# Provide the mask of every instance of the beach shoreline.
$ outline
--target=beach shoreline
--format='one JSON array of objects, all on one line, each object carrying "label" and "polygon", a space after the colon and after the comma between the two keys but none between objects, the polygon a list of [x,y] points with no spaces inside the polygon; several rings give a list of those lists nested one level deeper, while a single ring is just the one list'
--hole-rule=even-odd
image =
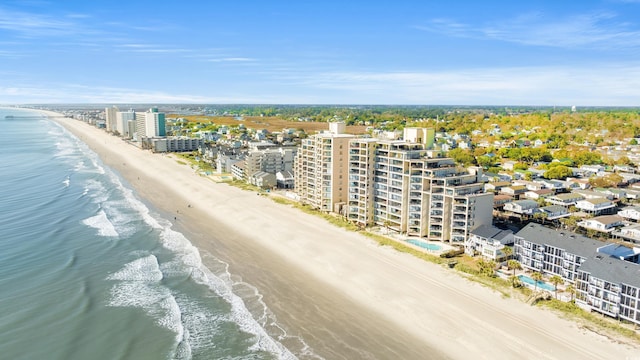
[{"label": "beach shoreline", "polygon": [[580,328],[577,324],[561,319],[553,313],[532,307],[466,280],[438,266],[378,245],[364,236],[335,227],[318,218],[260,196],[223,184],[217,184],[197,174],[190,167],[178,163],[174,158],[144,151],[81,121],[59,117],[58,113],[47,113],[56,116],[55,120],[94,150],[105,164],[117,171],[145,201],[174,219],[176,229],[184,233],[202,253],[210,253],[230,264],[231,272],[257,288],[271,311],[287,330],[303,338],[313,351],[328,359],[385,358],[467,358],[471,355],[480,358],[543,358],[560,359],[583,358],[630,358],[639,350],[635,345],[616,343],[605,337]]}]

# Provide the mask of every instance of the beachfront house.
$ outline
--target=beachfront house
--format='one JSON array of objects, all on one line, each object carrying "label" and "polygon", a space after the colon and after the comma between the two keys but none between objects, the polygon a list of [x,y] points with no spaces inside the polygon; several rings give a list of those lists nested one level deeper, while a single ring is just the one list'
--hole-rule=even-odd
[{"label": "beachfront house", "polygon": [[589,230],[593,230],[604,233],[610,233],[616,229],[616,227],[620,227],[624,225],[623,220],[620,216],[616,215],[603,215],[592,218],[583,220],[576,224],[580,227]]},{"label": "beachfront house", "polygon": [[612,235],[623,239],[626,241],[633,243],[640,243],[640,224],[636,223],[625,226],[611,232]]},{"label": "beachfront house", "polygon": [[557,205],[548,205],[537,209],[537,212],[543,214],[545,220],[555,220],[566,217],[570,216],[570,212],[565,207]]},{"label": "beachfront house", "polygon": [[507,211],[512,212],[516,214],[523,215],[533,215],[538,208],[539,207],[537,202],[533,200],[519,200],[504,204],[503,210]]},{"label": "beachfront house", "polygon": [[512,245],[514,241],[514,233],[510,230],[503,230],[491,225],[481,225],[471,230],[468,238],[465,242],[465,253],[471,256],[480,255],[491,260],[498,261],[505,259],[505,255],[502,250],[505,246]]},{"label": "beachfront house", "polygon": [[562,193],[552,196],[548,197],[546,201],[550,204],[562,206],[566,207],[575,206],[577,202],[584,199],[582,195],[574,193]]},{"label": "beachfront house", "polygon": [[617,205],[610,200],[602,197],[603,198],[589,198],[577,201],[575,206],[578,209],[588,214],[592,215],[596,215],[614,214]]},{"label": "beachfront house", "polygon": [[640,206],[628,206],[619,211],[618,211],[617,215],[621,216],[623,218],[628,220],[632,220],[636,222],[640,222]]}]

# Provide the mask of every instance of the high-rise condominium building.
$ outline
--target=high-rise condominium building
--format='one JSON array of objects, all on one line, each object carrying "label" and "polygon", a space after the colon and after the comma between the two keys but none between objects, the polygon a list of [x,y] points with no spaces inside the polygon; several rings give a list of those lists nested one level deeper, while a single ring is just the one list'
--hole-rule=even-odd
[{"label": "high-rise condominium building", "polygon": [[[493,195],[484,193],[480,178],[482,174],[479,168],[465,168],[456,165],[454,159],[442,157],[440,152],[424,150],[423,144],[400,141],[379,141],[375,144],[368,140],[353,140],[349,146],[350,157],[349,168],[350,172],[348,218],[361,225],[366,226],[375,224],[389,227],[399,232],[441,241],[460,242],[465,240],[470,230],[477,226],[484,224],[491,225],[492,219]],[[371,156],[371,150],[375,151],[375,156]]]},{"label": "high-rise condominium building", "polygon": [[105,108],[105,126],[107,131],[110,132],[116,131],[117,125],[117,120],[116,115],[119,110],[116,106],[111,107]]},{"label": "high-rise condominium building", "polygon": [[115,131],[116,131],[123,137],[131,137],[129,122],[131,121],[135,123],[136,118],[136,114],[134,110],[130,110],[126,112],[116,112],[116,127]]},{"label": "high-rise condominium building", "polygon": [[468,169],[457,165],[453,159],[444,157],[441,152],[428,149],[433,146],[434,134],[432,129],[407,128],[404,140],[382,140],[349,136],[339,136],[332,133],[315,135],[305,140],[299,150],[295,168],[296,190],[302,201],[325,211],[338,211],[342,203],[346,202],[343,213],[353,222],[363,226],[379,225],[389,227],[399,232],[441,241],[462,242],[467,238],[470,230],[477,226],[492,224],[493,194],[485,194],[480,179],[482,175],[481,169],[473,167]]},{"label": "high-rise condominium building", "polygon": [[136,137],[139,142],[144,137],[149,138],[166,136],[166,129],[165,114],[158,112],[157,108],[152,108],[146,112],[136,114]]},{"label": "high-rise condominium building", "polygon": [[344,134],[344,123],[330,123],[330,132],[313,135],[303,140],[295,158],[295,190],[303,203],[309,204],[317,209],[330,212],[339,212],[347,200],[348,188],[348,152],[349,140],[354,139],[354,135]]}]

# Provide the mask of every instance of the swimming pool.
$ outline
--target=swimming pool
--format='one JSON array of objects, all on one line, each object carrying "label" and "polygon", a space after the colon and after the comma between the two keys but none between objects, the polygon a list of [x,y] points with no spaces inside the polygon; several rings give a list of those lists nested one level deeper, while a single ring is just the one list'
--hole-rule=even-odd
[{"label": "swimming pool", "polygon": [[[537,281],[537,287],[548,291],[555,291],[555,290],[554,286],[542,281]],[[536,281],[529,277],[525,275],[518,275],[518,277],[522,282],[535,287],[535,285]]]},{"label": "swimming pool", "polygon": [[411,244],[418,246],[425,249],[433,251],[438,251],[443,249],[440,245],[428,243],[415,239],[407,239],[406,241]]}]

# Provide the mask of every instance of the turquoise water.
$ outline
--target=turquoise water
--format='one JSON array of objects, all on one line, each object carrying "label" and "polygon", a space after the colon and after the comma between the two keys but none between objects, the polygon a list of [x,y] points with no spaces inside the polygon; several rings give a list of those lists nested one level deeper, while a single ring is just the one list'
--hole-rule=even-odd
[{"label": "turquoise water", "polygon": [[[269,359],[317,358],[306,349],[305,355],[286,348],[279,342],[287,340],[286,333],[270,333],[266,328],[274,323],[258,292],[250,284],[234,282],[226,264],[209,254],[202,254],[180,233],[172,229],[172,223],[147,207],[117,174],[104,165],[88,147],[57,124],[36,113],[23,110],[0,109],[0,152],[2,156],[0,168],[0,286],[2,290],[0,320],[0,358],[7,359]],[[252,299],[240,298],[233,289],[243,289]],[[251,314],[261,314],[257,320]],[[203,266],[203,256],[208,266]]]},{"label": "turquoise water", "polygon": [[426,242],[414,239],[407,239],[406,241],[412,244],[428,250],[434,251],[438,251],[442,249],[443,248],[439,245],[435,244],[427,243]]},{"label": "turquoise water", "polygon": [[[555,290],[554,286],[542,281],[537,281],[537,287],[544,290],[551,291],[555,291]],[[525,275],[518,275],[518,278],[523,282],[532,286],[535,286],[536,282],[536,281],[529,277]]]}]

